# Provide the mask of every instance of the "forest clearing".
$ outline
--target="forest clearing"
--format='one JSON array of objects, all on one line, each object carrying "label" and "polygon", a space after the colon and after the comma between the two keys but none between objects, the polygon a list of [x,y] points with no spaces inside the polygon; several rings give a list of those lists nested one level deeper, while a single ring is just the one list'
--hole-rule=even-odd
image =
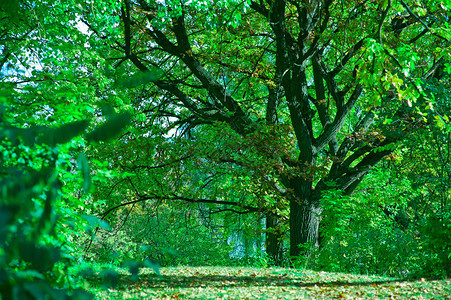
[{"label": "forest clearing", "polygon": [[0,0],[0,300],[49,299],[228,299],[446,299],[450,297],[451,255],[451,0],[15,0]]}]

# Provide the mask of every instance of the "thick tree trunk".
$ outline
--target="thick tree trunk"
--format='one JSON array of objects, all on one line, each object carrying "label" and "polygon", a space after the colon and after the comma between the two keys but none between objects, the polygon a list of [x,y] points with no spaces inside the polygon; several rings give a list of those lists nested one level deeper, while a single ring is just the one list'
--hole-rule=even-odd
[{"label": "thick tree trunk", "polygon": [[319,225],[321,217],[320,215],[322,211],[319,200],[314,198],[312,191],[312,186],[311,182],[302,179],[301,182],[297,184],[294,189],[294,193],[290,200],[290,256],[295,258],[296,256],[309,254],[302,250],[300,246],[307,243],[314,246],[319,246]]},{"label": "thick tree trunk", "polygon": [[276,266],[281,266],[283,262],[283,233],[280,227],[280,221],[278,217],[272,214],[266,214],[266,252],[273,261]]},{"label": "thick tree trunk", "polygon": [[290,206],[290,256],[295,258],[296,256],[308,254],[300,248],[300,245],[308,243],[314,246],[319,246],[319,227],[321,208],[316,203],[298,203],[298,201],[291,201]]}]

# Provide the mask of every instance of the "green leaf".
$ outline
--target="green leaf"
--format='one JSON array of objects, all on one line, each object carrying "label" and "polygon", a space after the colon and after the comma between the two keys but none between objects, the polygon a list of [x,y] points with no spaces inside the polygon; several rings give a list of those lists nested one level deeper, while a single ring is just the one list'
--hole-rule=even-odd
[{"label": "green leaf", "polygon": [[439,128],[441,130],[443,130],[446,125],[445,121],[444,120],[441,116],[436,115],[435,117],[434,115],[434,120],[435,126]]},{"label": "green leaf", "polygon": [[54,247],[44,247],[38,246],[33,243],[24,242],[19,244],[19,253],[21,258],[25,261],[29,262],[39,271],[47,271],[51,269],[55,263],[59,260],[61,256],[60,254],[60,250]]},{"label": "green leaf", "polygon": [[84,153],[80,153],[77,158],[77,161],[78,167],[82,174],[83,178],[83,189],[85,193],[89,193],[89,192],[91,185],[91,178],[89,164],[86,156]]},{"label": "green leaf", "polygon": [[451,63],[447,63],[443,64],[445,65],[445,72],[449,74],[451,74]]},{"label": "green leaf", "polygon": [[103,280],[102,285],[105,287],[112,287],[116,286],[118,281],[119,275],[116,271],[108,269],[108,270],[101,271],[99,275]]},{"label": "green leaf", "polygon": [[20,2],[15,0],[8,0],[6,1],[1,1],[1,5],[3,10],[12,20],[16,21],[19,17],[20,8],[19,5]]},{"label": "green leaf", "polygon": [[124,113],[113,116],[103,124],[92,132],[87,135],[87,140],[90,141],[96,142],[109,140],[119,134],[124,127],[129,124],[130,120],[130,116],[128,113]]},{"label": "green leaf", "polygon": [[122,78],[116,81],[116,85],[126,88],[133,88],[158,80],[161,75],[160,72],[156,71],[149,71],[147,72],[139,73],[131,76],[127,78]]},{"label": "green leaf", "polygon": [[79,135],[86,129],[88,125],[88,121],[82,120],[83,121],[78,121],[71,123],[63,125],[57,128],[45,128],[43,131],[43,135],[41,139],[44,143],[52,147],[58,144],[62,144],[66,143],[75,137]]},{"label": "green leaf", "polygon": [[138,278],[139,271],[142,266],[141,263],[138,262],[133,260],[134,261],[129,261],[124,263],[124,267],[128,268],[128,269],[131,274],[132,280],[136,281]]},{"label": "green leaf", "polygon": [[12,143],[13,145],[17,145],[21,143],[21,142],[19,138],[21,138],[23,142],[26,146],[34,146],[36,142],[36,137],[38,133],[38,132],[37,128],[27,128],[23,129],[19,128],[4,128],[0,133],[0,140],[5,138],[5,137],[9,139]]},{"label": "green leaf", "polygon": [[104,104],[102,108],[102,113],[103,115],[108,117],[110,116],[114,116],[115,112],[113,107],[110,104],[106,103],[108,104]]},{"label": "green leaf", "polygon": [[42,273],[35,271],[37,270],[24,270],[22,271],[18,271],[14,274],[18,277],[21,278],[41,279],[45,279],[45,278]]},{"label": "green leaf", "polygon": [[88,222],[89,226],[93,228],[96,227],[100,227],[108,231],[112,230],[111,229],[110,225],[105,221],[101,219],[96,216],[90,215],[82,215],[82,218]]},{"label": "green leaf", "polygon": [[146,267],[150,268],[159,276],[161,276],[159,269],[160,269],[160,265],[156,262],[149,259],[145,259],[143,265]]}]

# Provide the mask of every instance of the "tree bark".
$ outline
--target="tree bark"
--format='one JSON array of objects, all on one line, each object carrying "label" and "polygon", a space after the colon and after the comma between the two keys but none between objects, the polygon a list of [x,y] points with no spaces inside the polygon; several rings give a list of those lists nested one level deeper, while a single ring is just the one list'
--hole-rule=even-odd
[{"label": "tree bark", "polygon": [[301,245],[308,244],[315,246],[319,246],[319,225],[321,217],[320,215],[322,211],[319,200],[318,198],[317,200],[312,192],[312,184],[310,181],[303,179],[298,179],[298,182],[295,184],[293,193],[290,197],[290,222],[289,220],[290,228],[290,257],[296,257],[300,255],[308,255],[308,253],[302,249]]},{"label": "tree bark", "polygon": [[283,233],[280,227],[281,223],[279,217],[273,214],[266,214],[266,251],[267,255],[271,258],[276,266],[281,266],[283,263],[283,259],[284,255],[283,250]]},{"label": "tree bark", "polygon": [[319,234],[318,232],[320,220],[321,219],[320,214],[322,210],[320,206],[314,203],[308,203],[300,204],[296,201],[292,201],[290,204],[291,213],[290,214],[290,256],[296,256],[309,254],[307,252],[302,250],[300,246],[307,243],[313,246],[319,246]]}]

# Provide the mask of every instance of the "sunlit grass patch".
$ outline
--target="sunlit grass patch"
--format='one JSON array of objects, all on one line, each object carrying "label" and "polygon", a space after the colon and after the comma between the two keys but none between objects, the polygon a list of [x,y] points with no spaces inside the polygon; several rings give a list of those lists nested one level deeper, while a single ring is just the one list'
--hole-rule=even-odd
[{"label": "sunlit grass patch", "polygon": [[451,280],[442,280],[430,281],[423,279],[413,281],[401,280],[394,278],[321,272],[282,268],[254,268],[232,267],[173,267],[160,269],[161,276],[157,276],[152,270],[142,269],[138,280],[134,281],[127,275],[123,275],[120,279],[118,285],[112,288],[95,291],[97,299],[335,299],[384,299],[392,297],[396,299],[447,299],[451,293]]}]

